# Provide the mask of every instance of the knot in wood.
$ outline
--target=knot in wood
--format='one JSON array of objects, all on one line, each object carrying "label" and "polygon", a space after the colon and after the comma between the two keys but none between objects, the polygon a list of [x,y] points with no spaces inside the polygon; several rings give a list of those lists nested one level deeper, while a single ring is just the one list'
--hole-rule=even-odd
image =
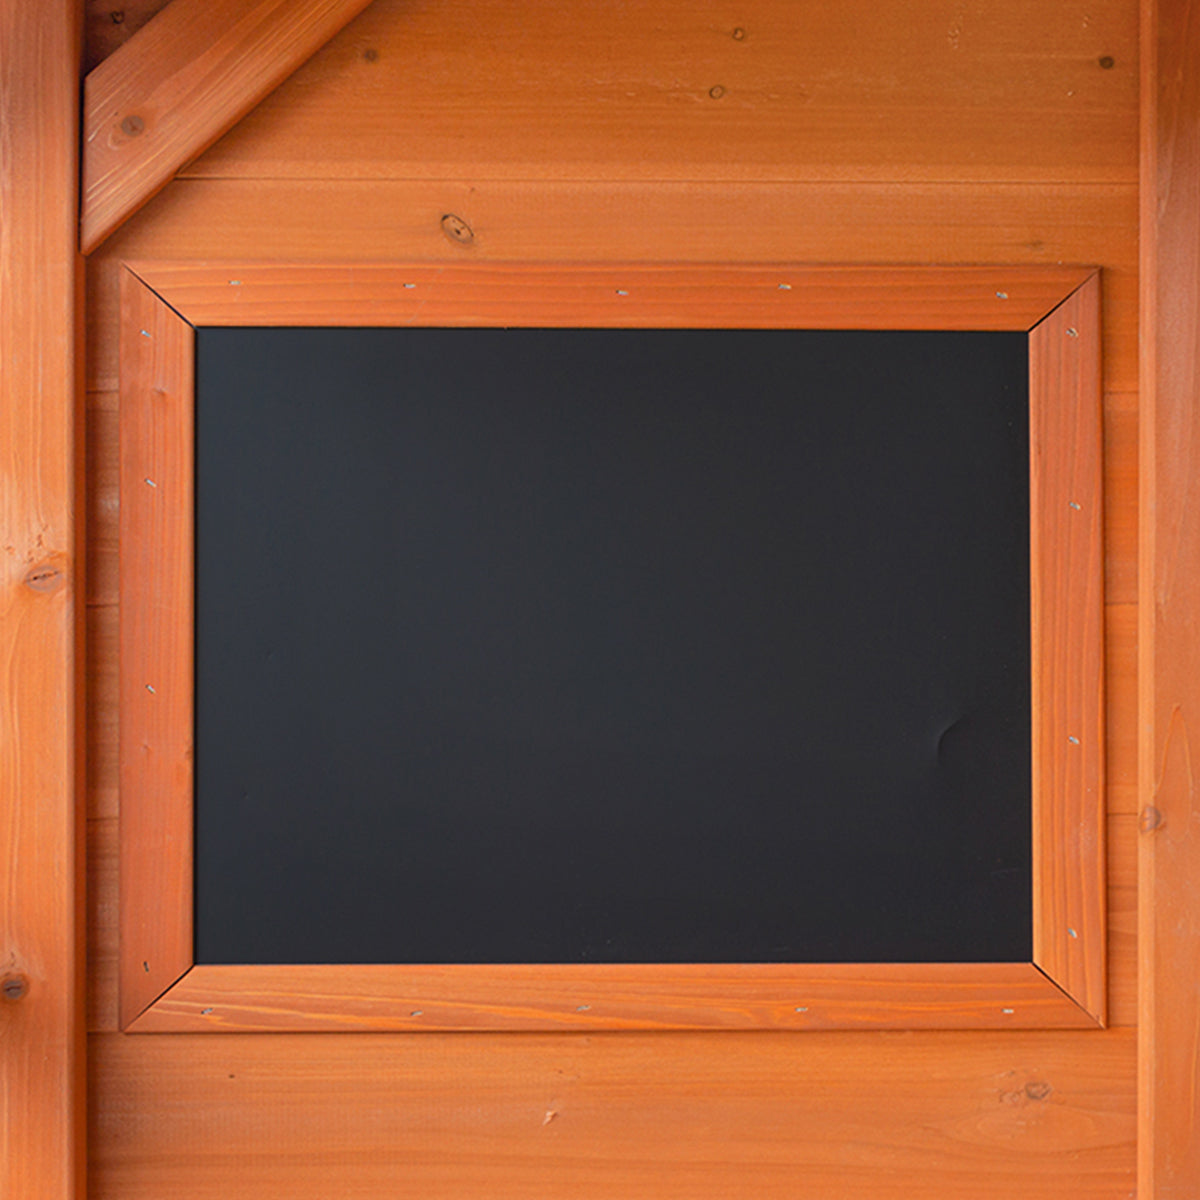
[{"label": "knot in wood", "polygon": [[29,991],[29,980],[24,974],[14,973],[5,976],[0,984],[0,990],[6,1000],[15,1001],[22,999]]},{"label": "knot in wood", "polygon": [[462,245],[470,245],[474,240],[475,235],[471,227],[461,218],[454,214],[445,214],[441,219],[441,227],[446,236],[451,240]]},{"label": "knot in wood", "polygon": [[23,581],[26,586],[39,593],[51,593],[58,590],[65,580],[63,569],[51,562],[45,562],[36,565],[27,572]]},{"label": "knot in wood", "polygon": [[1161,811],[1152,805],[1146,805],[1139,816],[1138,828],[1141,833],[1151,832],[1161,827],[1164,822],[1164,816]]}]

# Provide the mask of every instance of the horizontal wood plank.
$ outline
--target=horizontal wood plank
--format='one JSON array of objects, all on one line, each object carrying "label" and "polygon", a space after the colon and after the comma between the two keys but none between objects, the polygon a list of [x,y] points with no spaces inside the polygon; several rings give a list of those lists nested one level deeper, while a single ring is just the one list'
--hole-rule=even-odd
[{"label": "horizontal wood plank", "polygon": [[706,180],[924,179],[1133,181],[1137,171],[1136,11],[1122,0],[1065,0],[1049,8],[1033,0],[969,6],[877,0],[869,8],[762,0],[743,11],[685,0],[648,0],[638,5],[565,5],[551,1],[415,6],[405,0],[377,0],[363,16],[188,170],[208,177],[608,179]]},{"label": "horizontal wood plank", "polygon": [[286,325],[575,327],[1028,330],[1093,275],[1086,267],[970,267],[816,266],[797,264],[682,266],[649,264],[556,266],[537,264],[265,264],[239,261],[170,264],[133,260],[127,267],[196,326]]},{"label": "horizontal wood plank", "polygon": [[819,1196],[848,1200],[897,1200],[941,1196],[962,1200],[1126,1200],[1132,1188],[1134,1039],[1131,1031],[1058,1033],[537,1035],[92,1037],[94,1200],[160,1200],[167,1196],[326,1200],[330,1196],[519,1199],[535,1196],[588,1200]]},{"label": "horizontal wood plank", "polygon": [[450,968],[393,966],[197,966],[130,1026],[130,1032],[399,1031],[579,1029],[583,1030],[944,1028],[1086,1028],[1095,1022],[1032,965],[968,963],[964,964],[714,965],[456,965]]},{"label": "horizontal wood plank", "polygon": [[[312,183],[301,181],[175,181],[90,264],[89,387],[100,390],[116,388],[115,317],[110,299],[120,260],[379,261],[382,245],[393,260],[428,262],[520,261],[563,264],[605,261],[1011,264],[1089,263],[1102,267],[1105,388],[1131,394],[1137,387],[1135,187],[1035,187],[978,185],[724,185],[399,182]],[[463,221],[472,234],[466,242],[449,238],[442,224],[447,213]]]}]

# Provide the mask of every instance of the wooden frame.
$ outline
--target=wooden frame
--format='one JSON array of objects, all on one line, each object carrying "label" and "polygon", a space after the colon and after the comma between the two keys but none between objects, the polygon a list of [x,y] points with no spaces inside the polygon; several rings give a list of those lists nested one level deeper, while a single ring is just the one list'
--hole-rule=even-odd
[{"label": "wooden frame", "polygon": [[[123,280],[121,352],[121,1021],[126,1030],[874,1028],[1034,1028],[1102,1026],[1105,1016],[1102,566],[1098,276],[1075,268],[603,268],[192,265],[130,264]],[[412,325],[998,329],[1030,330],[1034,812],[1034,960],[1029,963],[978,964],[485,966],[194,966],[191,935],[192,503],[192,325]]]}]

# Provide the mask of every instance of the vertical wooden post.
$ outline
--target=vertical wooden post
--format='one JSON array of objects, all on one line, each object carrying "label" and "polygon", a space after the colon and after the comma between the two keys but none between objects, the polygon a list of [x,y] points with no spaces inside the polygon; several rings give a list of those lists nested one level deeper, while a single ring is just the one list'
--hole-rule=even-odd
[{"label": "vertical wooden post", "polygon": [[1200,795],[1197,773],[1200,769],[1200,0],[1142,0],[1141,382],[1139,707],[1140,711],[1139,992],[1139,1197],[1143,1200],[1169,1200],[1200,1195]]},{"label": "vertical wooden post", "polygon": [[7,1200],[63,1200],[84,1195],[83,972],[78,768],[81,575],[80,399],[80,261],[77,251],[78,131],[83,4],[78,0],[0,0],[0,1195]]}]

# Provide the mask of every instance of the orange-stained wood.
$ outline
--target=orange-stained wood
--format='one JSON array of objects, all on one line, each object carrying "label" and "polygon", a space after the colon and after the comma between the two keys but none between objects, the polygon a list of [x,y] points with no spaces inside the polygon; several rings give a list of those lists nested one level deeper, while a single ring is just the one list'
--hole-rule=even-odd
[{"label": "orange-stained wood", "polygon": [[400,1031],[493,1030],[614,1030],[1029,1029],[1093,1027],[1096,1022],[1034,965],[969,963],[965,964],[658,965],[316,966],[197,966],[130,1027],[132,1032]]},{"label": "orange-stained wood", "polygon": [[[1137,168],[1136,10],[1131,0],[1015,0],[975,5],[885,0],[856,5],[759,0],[741,7],[685,0],[640,0],[636,5],[564,3],[560,0],[461,0],[454,4],[377,0],[365,14],[187,171],[212,177],[493,180],[749,180],[1134,182]],[[780,240],[788,234],[764,212],[762,219]]]},{"label": "orange-stained wood", "polygon": [[1062,298],[1092,276],[1090,269],[1078,267],[899,268],[892,266],[728,265],[672,266],[653,264],[552,266],[521,263],[398,266],[386,264],[133,263],[128,267],[195,325],[498,325],[551,327],[640,325],[648,327],[1026,330],[1042,319]]},{"label": "orange-stained wood", "polygon": [[82,604],[84,589],[82,454],[82,278],[75,237],[78,169],[77,100],[82,4],[0,0],[0,584],[0,1195],[7,1200],[78,1200],[85,1190],[83,881]]},{"label": "orange-stained wood", "polygon": [[175,0],[88,74],[84,88],[81,243],[87,253],[164,186],[185,163],[199,155],[363,9],[370,0]]},{"label": "orange-stained wood", "polygon": [[[817,989],[823,1027],[1003,1027],[1027,1018],[1031,1027],[1104,1021],[1103,644],[1098,277],[1077,268],[660,267],[426,266],[246,266],[142,263],[127,270],[122,318],[121,825],[121,1023],[133,1030],[395,1028],[430,1011],[425,1028],[550,1029],[567,1020],[583,1028],[739,1028],[808,1027],[813,1006],[793,1002],[791,1018],[779,991]],[[552,325],[851,328],[1028,328],[1031,324],[1031,389],[1034,702],[1039,787],[1035,789],[1035,964],[832,968],[820,966],[585,967],[452,966],[430,972],[417,968],[196,968],[163,996],[191,961],[191,343],[189,320],[199,324]],[[1086,739],[1067,730],[1078,719],[1095,726]],[[230,998],[220,1019],[210,989]],[[1077,750],[1088,769],[1071,767]]]},{"label": "orange-stained wood", "polygon": [[92,1200],[243,1197],[255,1200],[389,1200],[393,1197],[579,1200],[793,1200],[1126,1200],[1133,1187],[1133,1031],[967,1033],[687,1033],[572,1035],[153,1036],[99,1035],[93,1039],[95,1165]]},{"label": "orange-stained wood", "polygon": [[1139,724],[1140,737],[1139,974],[1139,1196],[1144,1200],[1179,1200],[1200,1194],[1200,799],[1196,776],[1200,745],[1193,746],[1200,717],[1200,352],[1200,4],[1195,0],[1143,0],[1142,349]]},{"label": "orange-stained wood", "polygon": [[[1137,387],[1137,186],[937,184],[610,183],[525,181],[178,179],[149,204],[141,219],[127,223],[89,262],[92,326],[89,332],[89,388],[116,390],[116,305],[111,296],[123,261],[170,262],[378,263],[384,251],[392,261],[458,264],[501,262],[586,265],[597,263],[794,263],[854,265],[1095,264],[1102,266],[1105,387],[1133,395]],[[464,222],[474,235],[466,242],[450,238],[442,221],[448,213]]]},{"label": "orange-stained wood", "polygon": [[193,328],[131,275],[123,288],[120,568],[124,586],[120,616],[120,701],[121,872],[120,876],[121,1022],[126,1025],[177,980],[192,964],[192,847],[193,571],[192,558]]},{"label": "orange-stained wood", "polygon": [[1104,594],[1099,280],[1093,276],[1030,332],[1031,555],[1034,830],[1034,960],[1102,1023],[1106,1014],[1105,805]]}]

